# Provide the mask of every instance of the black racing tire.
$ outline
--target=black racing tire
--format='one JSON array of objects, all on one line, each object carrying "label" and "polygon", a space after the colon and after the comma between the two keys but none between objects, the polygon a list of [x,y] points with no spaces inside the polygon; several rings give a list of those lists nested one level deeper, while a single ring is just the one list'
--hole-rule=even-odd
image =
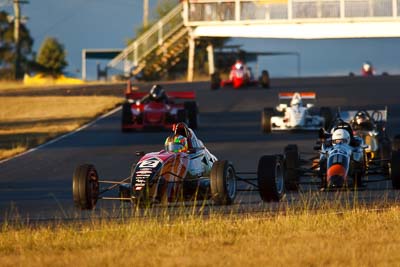
[{"label": "black racing tire", "polygon": [[233,166],[231,162],[224,160],[214,162],[211,170],[210,177],[210,182],[211,198],[216,205],[229,205],[233,203],[236,196],[237,184],[236,178],[236,174]]},{"label": "black racing tire", "polygon": [[299,154],[297,145],[293,144],[290,144],[285,147],[284,152],[284,172],[285,186],[287,190],[296,191],[298,191],[299,187],[299,170],[298,170],[300,165]]},{"label": "black racing tire", "polygon": [[84,164],[77,167],[74,172],[73,177],[73,183],[72,188],[73,194],[73,198],[75,206],[83,210],[89,210],[94,209],[98,199],[99,193],[99,177],[94,165],[90,164]]},{"label": "black racing tire", "polygon": [[330,127],[332,123],[333,119],[333,115],[332,110],[328,107],[321,107],[319,112],[320,116],[324,118],[325,122],[323,126],[324,128],[328,130]]},{"label": "black racing tire", "polygon": [[131,104],[127,102],[124,102],[122,106],[122,116],[121,120],[122,126],[121,124],[121,129],[123,132],[127,132],[130,130],[125,128],[124,129],[123,125],[130,124],[132,124],[132,119]]},{"label": "black racing tire", "polygon": [[326,189],[327,187],[327,175],[326,177],[327,171],[327,161],[325,157],[324,159],[320,159],[318,164],[319,166],[318,176],[321,180],[320,181],[320,188],[322,189]]},{"label": "black racing tire", "polygon": [[270,88],[270,79],[269,72],[267,70],[263,70],[261,74],[260,81],[260,83],[262,87],[267,89]]},{"label": "black racing tire", "polygon": [[361,172],[356,172],[354,175],[354,188],[360,188],[364,187],[364,185],[362,181],[363,176]]},{"label": "black racing tire", "polygon": [[271,118],[274,114],[274,110],[271,108],[264,108],[261,114],[261,126],[262,132],[268,134],[266,133],[271,133],[272,129],[271,124]]},{"label": "black racing tire", "polygon": [[184,102],[184,109],[185,107],[187,117],[188,125],[191,129],[197,129],[198,127],[198,110],[197,103],[194,101],[190,101],[188,102]]},{"label": "black racing tire", "polygon": [[379,156],[381,160],[381,167],[383,168],[384,174],[388,174],[389,172],[389,168],[390,168],[388,160],[391,158],[392,150],[392,145],[389,139],[387,138],[383,138],[379,143]]},{"label": "black racing tire", "polygon": [[395,151],[400,151],[400,134],[399,134],[395,136],[392,143],[392,150]]},{"label": "black racing tire", "polygon": [[390,177],[392,181],[392,185],[394,189],[400,189],[400,151],[393,151],[391,157],[390,168],[391,166]]},{"label": "black racing tire", "polygon": [[259,192],[261,199],[265,202],[280,201],[283,197],[285,193],[285,186],[283,173],[284,171],[282,162],[279,156],[269,155],[263,155],[258,162],[257,177]]},{"label": "black racing tire", "polygon": [[216,73],[211,74],[210,78],[211,86],[210,85],[211,90],[216,90],[220,88],[221,79],[219,73],[215,72]]}]

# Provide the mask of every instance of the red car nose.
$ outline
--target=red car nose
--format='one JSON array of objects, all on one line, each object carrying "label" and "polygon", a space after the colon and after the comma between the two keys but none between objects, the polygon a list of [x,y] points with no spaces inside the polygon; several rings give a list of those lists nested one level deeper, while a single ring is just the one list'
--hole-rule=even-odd
[{"label": "red car nose", "polygon": [[335,164],[330,167],[329,168],[327,172],[327,181],[328,187],[342,187],[346,179],[346,169],[340,164]]}]

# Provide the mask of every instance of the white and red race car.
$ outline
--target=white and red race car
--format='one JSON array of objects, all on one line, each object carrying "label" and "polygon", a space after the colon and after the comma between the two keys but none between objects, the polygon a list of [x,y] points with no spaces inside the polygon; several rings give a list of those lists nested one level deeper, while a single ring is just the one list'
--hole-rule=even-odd
[{"label": "white and red race car", "polygon": [[330,124],[332,120],[332,114],[331,109],[327,107],[315,108],[314,104],[316,97],[316,92],[282,92],[278,94],[279,100],[279,105],[274,108],[265,108],[262,112],[261,121],[262,131],[265,133],[269,133],[273,131],[307,130],[318,130],[323,127],[327,128]]}]

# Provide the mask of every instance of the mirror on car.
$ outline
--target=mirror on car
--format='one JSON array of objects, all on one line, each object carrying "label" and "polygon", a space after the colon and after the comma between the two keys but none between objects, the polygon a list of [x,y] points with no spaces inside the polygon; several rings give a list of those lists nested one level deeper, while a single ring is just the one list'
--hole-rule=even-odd
[{"label": "mirror on car", "polygon": [[136,156],[140,156],[141,157],[145,155],[145,152],[143,151],[136,151],[135,155],[136,153]]}]

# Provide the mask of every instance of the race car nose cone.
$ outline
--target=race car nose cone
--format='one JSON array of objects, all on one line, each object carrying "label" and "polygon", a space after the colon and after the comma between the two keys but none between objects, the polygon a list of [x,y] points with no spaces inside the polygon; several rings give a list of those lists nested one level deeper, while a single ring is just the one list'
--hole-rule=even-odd
[{"label": "race car nose cone", "polygon": [[339,188],[343,187],[344,182],[344,178],[343,176],[335,175],[333,176],[331,176],[328,183],[328,188]]}]

